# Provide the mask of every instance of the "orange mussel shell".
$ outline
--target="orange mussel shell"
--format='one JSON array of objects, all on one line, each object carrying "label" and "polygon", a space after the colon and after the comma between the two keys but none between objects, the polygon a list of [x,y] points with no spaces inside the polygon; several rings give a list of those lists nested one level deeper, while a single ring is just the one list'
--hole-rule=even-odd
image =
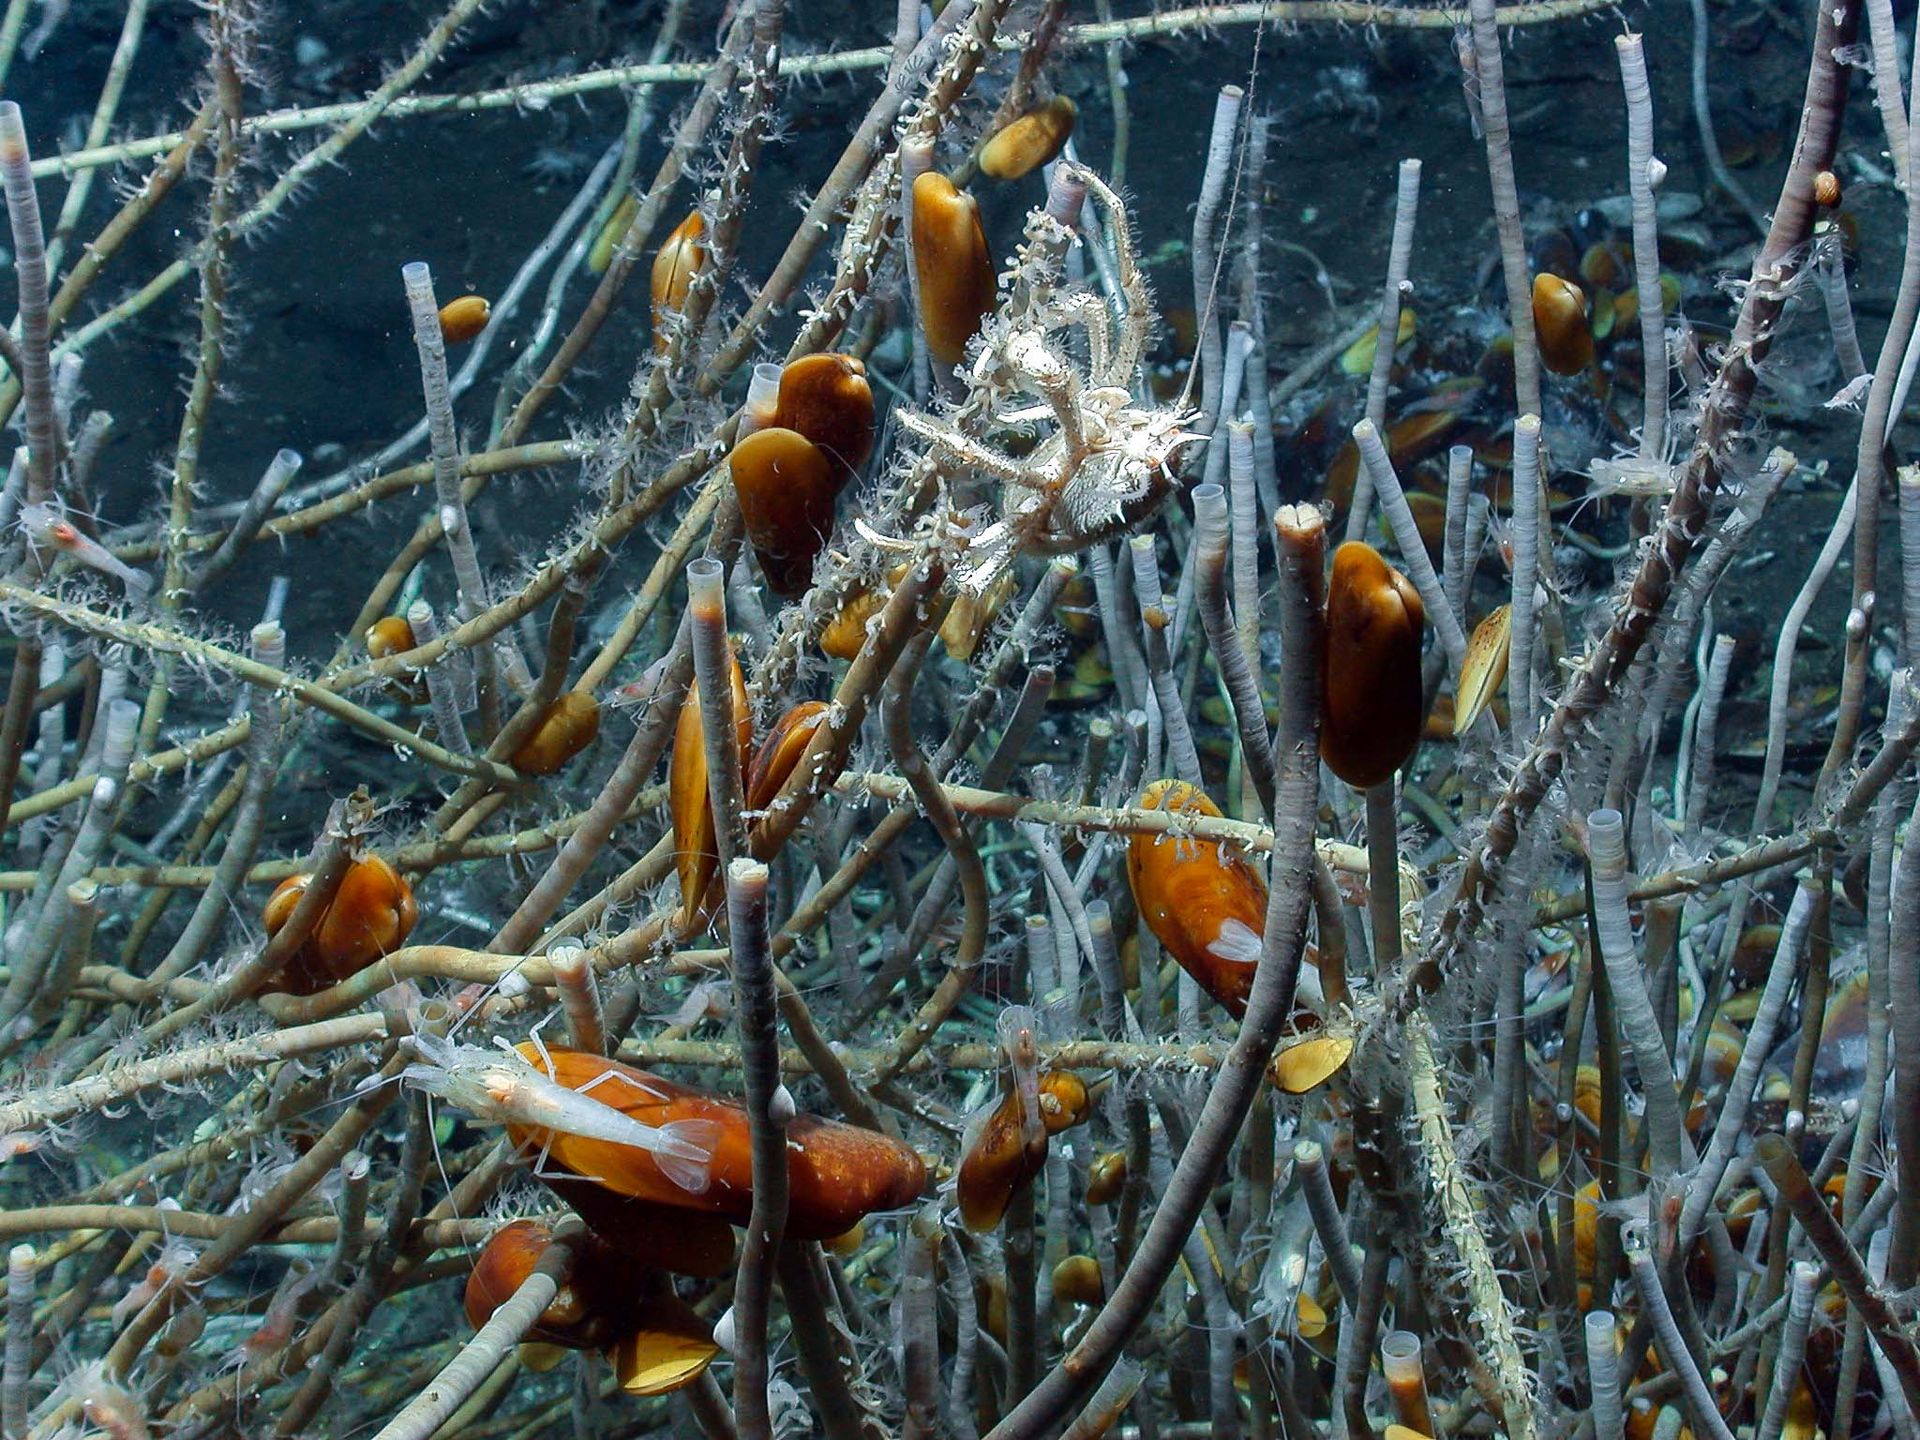
[{"label": "orange mussel shell", "polygon": [[[527,1154],[548,1146],[546,1169],[560,1168],[591,1179],[604,1190],[678,1209],[714,1215],[738,1226],[747,1223],[752,1205],[752,1162],[748,1115],[741,1104],[668,1081],[590,1052],[548,1046],[554,1079],[575,1090],[609,1073],[590,1092],[594,1099],[653,1126],[692,1120],[716,1122],[719,1136],[712,1145],[707,1189],[694,1195],[663,1175],[649,1152],[630,1146],[566,1135],[526,1126],[508,1126],[509,1137]],[[816,1241],[842,1234],[871,1212],[900,1208],[919,1197],[927,1179],[923,1161],[911,1148],[879,1133],[804,1114],[786,1127],[790,1195],[787,1234]],[[518,1048],[531,1065],[544,1068],[539,1049],[529,1041]],[[571,1189],[585,1182],[562,1182]]]},{"label": "orange mussel shell", "polygon": [[762,811],[774,800],[803,756],[828,711],[827,704],[808,700],[789,709],[775,725],[757,752],[745,780],[746,806],[751,811]]},{"label": "orange mussel shell", "polygon": [[[580,1238],[570,1278],[559,1290],[526,1338],[573,1349],[598,1349],[615,1343],[634,1328],[648,1294],[662,1285],[645,1267],[609,1246],[591,1230]],[[518,1220],[495,1232],[482,1250],[464,1291],[464,1308],[470,1324],[479,1329],[530,1274],[552,1237],[549,1227],[535,1220]]]},{"label": "orange mussel shell", "polygon": [[491,312],[490,303],[483,295],[465,295],[450,301],[438,311],[438,319],[444,341],[449,344],[459,344],[472,340],[484,330],[490,319]]},{"label": "orange mussel shell", "polygon": [[566,691],[554,701],[535,728],[511,755],[508,763],[523,773],[536,776],[548,776],[556,773],[597,738],[601,718],[599,702],[590,692]]},{"label": "orange mussel shell", "polygon": [[[1243,1016],[1257,966],[1268,901],[1266,886],[1252,865],[1218,841],[1168,835],[1134,834],[1128,844],[1128,875],[1135,901],[1150,930],[1183,969],[1235,1018]],[[1141,807],[1218,818],[1222,813],[1204,793],[1180,780],[1160,780],[1147,787],[1141,798]]]},{"label": "orange mussel shell", "polygon": [[777,426],[753,432],[735,446],[730,457],[730,468],[746,534],[770,588],[789,599],[805,592],[812,580],[814,563],[832,531],[838,490],[834,462],[814,443],[795,430]]},{"label": "orange mussel shell", "polygon": [[1594,343],[1587,313],[1586,298],[1579,286],[1554,275],[1543,273],[1535,277],[1532,294],[1532,309],[1541,360],[1553,373],[1564,376],[1577,374],[1593,363]]},{"label": "orange mussel shell", "polygon": [[1055,158],[1071,136],[1077,117],[1077,108],[1069,97],[1055,96],[1043,104],[1025,113],[998,131],[981,150],[980,171],[992,178],[1005,180],[1021,178]]},{"label": "orange mussel shell", "polygon": [[[674,746],[669,765],[669,795],[684,927],[696,924],[718,865],[718,852],[710,797],[704,726],[697,683],[689,687],[678,718]],[[751,739],[751,714],[742,671],[736,657],[731,663],[733,713],[743,771],[746,765]]]},{"label": "orange mussel shell", "polygon": [[995,276],[975,201],[939,172],[929,171],[916,179],[913,191],[912,236],[922,324],[929,354],[937,364],[949,370],[960,363],[981,322],[995,304]]},{"label": "orange mussel shell", "polygon": [[789,429],[803,436],[826,456],[834,469],[836,484],[842,486],[870,457],[875,441],[874,403],[864,364],[854,356],[823,352],[792,361],[782,369],[772,427]]},{"label": "orange mussel shell", "polygon": [[[655,1394],[677,1389],[697,1379],[718,1351],[707,1323],[674,1295],[667,1280],[590,1230],[579,1239],[570,1276],[523,1339],[523,1344],[608,1352],[628,1393]],[[525,1280],[552,1237],[549,1229],[539,1222],[521,1219],[496,1232],[481,1253],[465,1290],[464,1305],[469,1322],[478,1330]]]},{"label": "orange mussel shell", "polygon": [[1047,1071],[1038,1077],[1043,1134],[1030,1145],[1022,1137],[1022,1102],[1017,1094],[1006,1094],[971,1139],[958,1171],[956,1194],[964,1224],[979,1234],[997,1227],[1013,1197],[1042,1170],[1047,1156],[1047,1137],[1085,1121],[1090,1114],[1090,1102],[1084,1082],[1071,1071]]},{"label": "orange mussel shell", "polygon": [[1349,784],[1362,789],[1388,780],[1411,753],[1424,725],[1421,656],[1424,610],[1415,587],[1365,543],[1349,541],[1336,551],[1326,605],[1326,642],[1323,672],[1321,754],[1331,771]]},{"label": "orange mussel shell", "polygon": [[[385,860],[371,854],[351,863],[332,901],[300,949],[275,982],[275,988],[294,995],[310,995],[346,979],[402,945],[418,919],[417,906],[409,883]],[[302,873],[283,880],[271,894],[263,913],[263,925],[269,936],[278,932],[291,916],[312,877]]]},{"label": "orange mussel shell", "polygon": [[704,262],[706,250],[699,242],[704,233],[704,221],[697,209],[669,234],[657,254],[651,270],[651,290],[654,314],[654,347],[657,352],[666,348],[667,323],[683,304],[693,278]]}]

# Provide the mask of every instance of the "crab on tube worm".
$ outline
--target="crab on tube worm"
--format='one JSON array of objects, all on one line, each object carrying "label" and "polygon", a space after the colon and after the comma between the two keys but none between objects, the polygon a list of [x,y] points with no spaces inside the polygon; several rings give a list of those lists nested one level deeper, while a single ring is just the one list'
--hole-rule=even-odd
[{"label": "crab on tube worm", "polygon": [[[1137,833],[1129,839],[1128,875],[1135,901],[1150,930],[1183,969],[1236,1019],[1244,1015],[1258,962],[1268,900],[1267,889],[1255,868],[1238,852],[1220,842],[1172,833],[1158,835]],[[1150,784],[1141,795],[1140,808],[1173,812],[1185,817],[1221,818],[1221,812],[1205,793],[1181,780],[1163,779]],[[1417,664],[1413,675],[1417,691],[1419,679]]]},{"label": "crab on tube worm", "polygon": [[1421,734],[1424,712],[1421,666],[1424,608],[1415,587],[1364,542],[1348,541],[1336,551],[1327,596],[1320,746],[1322,758],[1337,777],[1361,790],[1388,780],[1410,755]]},{"label": "crab on tube worm", "polygon": [[[704,911],[706,896],[718,867],[719,857],[709,791],[703,719],[696,685],[690,686],[680,710],[669,768],[669,794],[676,867],[682,899],[681,925],[689,928],[699,923]],[[742,672],[736,657],[732,664],[733,708],[738,742],[744,772],[751,740],[751,713]]]},{"label": "crab on tube worm", "polygon": [[995,274],[979,218],[977,203],[938,171],[929,171],[914,181],[912,220],[913,256],[920,300],[920,319],[929,354],[937,365],[950,369],[960,364],[985,315],[993,309],[995,301]]},{"label": "crab on tube worm", "polygon": [[[589,1052],[527,1042],[518,1051],[557,1082],[654,1128],[688,1120],[709,1123],[706,1186],[695,1193],[671,1179],[648,1149],[510,1122],[507,1133],[524,1154],[545,1156],[540,1177],[600,1230],[605,1196],[627,1197],[740,1225],[748,1222],[752,1202],[750,1122],[741,1103],[685,1086]],[[843,1234],[870,1213],[901,1208],[919,1198],[927,1178],[924,1163],[913,1149],[880,1133],[808,1115],[796,1115],[787,1126],[790,1196],[787,1232],[790,1237],[819,1240]]]}]

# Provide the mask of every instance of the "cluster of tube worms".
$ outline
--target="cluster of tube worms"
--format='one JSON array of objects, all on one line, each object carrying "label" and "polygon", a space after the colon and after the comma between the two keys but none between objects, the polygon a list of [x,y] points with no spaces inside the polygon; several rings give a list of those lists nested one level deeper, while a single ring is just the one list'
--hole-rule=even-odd
[{"label": "cluster of tube worms", "polygon": [[[1599,12],[1594,0],[1473,1],[1452,53],[1489,181],[1500,287],[1483,441],[1434,452],[1453,420],[1423,348],[1453,280],[1414,274],[1421,162],[1399,164],[1380,298],[1284,375],[1266,336],[1271,123],[1236,85],[1219,93],[1185,257],[1194,351],[1168,373],[1139,215],[1123,199],[1132,40],[1260,19],[1435,27],[1417,5],[1208,6],[1086,23],[1065,0],[902,3],[880,89],[764,279],[742,272],[742,227],[786,200],[762,184],[791,76],[782,0],[728,5],[715,54],[680,75],[693,0],[666,0],[650,61],[568,80],[632,84],[627,127],[509,287],[444,299],[428,262],[393,256],[421,391],[420,424],[360,467],[318,481],[284,448],[247,493],[202,462],[231,348],[241,243],[382,117],[400,118],[482,1],[455,0],[413,54],[295,161],[263,165],[252,0],[209,0],[205,85],[187,130],[117,159],[158,158],[88,243],[78,180],[49,241],[20,106],[0,101],[0,153],[19,300],[0,408],[23,422],[1,505],[11,674],[0,732],[0,807],[11,847],[0,1014],[0,1230],[7,1264],[0,1439],[375,1432],[383,1439],[699,1432],[716,1440],[1167,1436],[1913,1436],[1920,1407],[1920,856],[1911,791],[1920,726],[1920,467],[1897,473],[1898,516],[1881,513],[1920,309],[1920,174],[1889,0],[1832,0],[1815,19],[1798,142],[1717,350],[1702,347],[1662,258],[1662,186],[1642,37],[1569,29],[1618,68],[1627,110],[1623,232],[1555,258],[1522,220],[1501,30]],[[1817,292],[1859,431],[1851,488],[1776,637],[1756,787],[1728,779],[1734,638],[1714,608],[1792,476],[1827,463],[1758,445],[1755,397],[1776,340]],[[115,472],[81,378],[87,347],[185,284],[197,334],[164,508],[113,529],[97,520],[143,481]],[[239,648],[209,618],[277,565],[265,541],[337,528],[380,499],[413,522],[331,655],[290,655],[284,578]],[[1840,257],[1846,93],[1863,54],[1910,230],[1877,365],[1861,356]],[[1796,654],[1812,603],[1850,542],[1853,574],[1813,779],[1791,774]],[[547,554],[515,572],[493,492],[544,470],[578,510]],[[1598,540],[1565,513],[1551,417],[1595,408],[1627,441],[1589,466]],[[123,242],[193,191],[206,222],[175,263],[137,284]],[[559,413],[588,361],[632,370],[612,417]],[[1338,413],[1342,445],[1303,488],[1275,458]],[[695,90],[656,140],[669,78]],[[132,63],[147,7],[132,3],[119,53]],[[0,16],[3,75],[27,6]],[[498,387],[482,440],[475,375]]]}]

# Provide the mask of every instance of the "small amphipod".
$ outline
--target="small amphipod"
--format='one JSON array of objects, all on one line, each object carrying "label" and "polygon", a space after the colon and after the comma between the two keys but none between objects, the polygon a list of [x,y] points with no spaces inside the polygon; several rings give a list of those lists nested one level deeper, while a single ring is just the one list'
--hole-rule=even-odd
[{"label": "small amphipod", "polygon": [[791,598],[804,593],[812,582],[814,563],[832,532],[836,494],[835,465],[824,452],[797,431],[776,427],[753,432],[734,446],[729,464],[746,534],[769,586],[782,597]]},{"label": "small amphipod", "polygon": [[995,305],[995,274],[979,218],[977,203],[936,170],[919,175],[913,187],[912,238],[914,263],[919,292],[920,318],[929,354],[939,366],[949,370],[960,364],[984,317]]},{"label": "small amphipod", "polygon": [[819,701],[806,701],[792,707],[776,722],[757,752],[746,774],[744,784],[746,807],[753,812],[763,811],[775,799],[802,758],[828,711],[828,706]]},{"label": "small amphipod", "polygon": [[443,340],[448,344],[461,344],[473,340],[486,328],[491,316],[490,302],[483,296],[470,294],[456,298],[440,308],[438,318]]},{"label": "small amphipod", "polygon": [[771,426],[791,430],[805,437],[824,454],[833,467],[836,492],[868,461],[875,442],[874,403],[864,364],[857,357],[836,353],[806,355],[785,365],[781,372]]},{"label": "small amphipod", "polygon": [[1025,113],[998,131],[981,150],[979,161],[981,172],[994,179],[1009,180],[1021,178],[1056,158],[1072,134],[1077,116],[1076,103],[1064,96],[1057,96]]},{"label": "small amphipod", "polygon": [[548,708],[533,731],[524,739],[509,758],[509,763],[524,774],[542,776],[555,774],[597,739],[601,716],[599,702],[589,691],[570,690],[560,695]]},{"label": "small amphipod", "polygon": [[[1128,842],[1128,877],[1141,917],[1175,961],[1236,1019],[1243,1017],[1260,955],[1268,900],[1267,889],[1256,870],[1238,853],[1216,841],[1175,835],[1134,834]],[[1221,818],[1221,812],[1205,793],[1180,780],[1162,779],[1148,786],[1140,798],[1141,808],[1170,810],[1191,817]]]},{"label": "small amphipod", "polygon": [[1544,273],[1535,276],[1532,295],[1532,311],[1541,360],[1553,373],[1565,376],[1578,374],[1592,364],[1594,357],[1593,337],[1588,322],[1585,296],[1578,286],[1555,275]]},{"label": "small amphipod", "polygon": [[654,346],[657,353],[666,349],[668,326],[683,304],[693,278],[705,261],[707,251],[699,242],[704,233],[704,220],[696,209],[669,234],[655,257],[651,273],[651,291],[653,306]]},{"label": "small amphipod", "polygon": [[[351,863],[333,898],[300,949],[273,983],[275,988],[294,995],[310,995],[346,979],[402,945],[418,919],[417,906],[409,883],[386,860],[371,854]],[[313,876],[303,873],[288,877],[271,893],[263,913],[263,925],[269,936],[278,932],[291,917]]]},{"label": "small amphipod", "polygon": [[[543,1051],[529,1042],[519,1047],[522,1056],[551,1073],[555,1081],[651,1127],[700,1124],[710,1140],[706,1187],[694,1194],[665,1177],[653,1153],[635,1147],[509,1123],[508,1136],[527,1154],[547,1149],[539,1174],[556,1192],[587,1214],[580,1201],[591,1189],[721,1218],[735,1225],[747,1224],[752,1206],[752,1158],[749,1117],[741,1104],[670,1081],[589,1052],[549,1046]],[[927,1180],[924,1164],[914,1150],[878,1132],[800,1114],[788,1123],[786,1144],[790,1193],[787,1235],[801,1239],[826,1239],[846,1232],[870,1213],[901,1208],[919,1198]]]},{"label": "small amphipod", "polygon": [[1364,542],[1348,541],[1336,551],[1326,602],[1326,643],[1323,662],[1321,756],[1335,776],[1361,789],[1387,781],[1410,755],[1421,734],[1424,716],[1421,667],[1424,608],[1415,587]]},{"label": "small amphipod", "polygon": [[64,552],[80,563],[117,580],[123,585],[127,598],[136,602],[144,600],[153,589],[152,577],[134,569],[84,533],[52,505],[37,502],[20,507],[19,523],[36,543]]},{"label": "small amphipod", "polygon": [[[675,860],[682,898],[681,924],[688,928],[700,923],[706,895],[719,864],[710,795],[704,724],[697,683],[690,685],[680,711],[669,767],[669,798],[676,855]],[[746,768],[751,736],[751,713],[744,680],[737,658],[731,660],[732,706],[743,773]]]}]

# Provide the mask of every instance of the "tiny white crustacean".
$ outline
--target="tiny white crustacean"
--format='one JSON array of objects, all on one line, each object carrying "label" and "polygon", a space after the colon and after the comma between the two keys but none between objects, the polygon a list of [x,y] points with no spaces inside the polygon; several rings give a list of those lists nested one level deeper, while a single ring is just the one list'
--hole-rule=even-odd
[{"label": "tiny white crustacean", "polygon": [[120,581],[130,599],[143,600],[153,587],[150,577],[128,565],[82,532],[62,514],[46,503],[37,502],[23,507],[19,513],[20,524],[37,543],[64,552],[83,564]]},{"label": "tiny white crustacean", "polygon": [[501,1039],[499,1050],[458,1043],[426,1034],[415,1034],[411,1040],[421,1059],[405,1067],[401,1078],[486,1123],[522,1126],[646,1150],[667,1179],[692,1195],[707,1190],[712,1149],[721,1135],[718,1122],[702,1119],[682,1120],[655,1127],[593,1098],[584,1091],[614,1071],[578,1089],[563,1085],[531,1064]]}]

